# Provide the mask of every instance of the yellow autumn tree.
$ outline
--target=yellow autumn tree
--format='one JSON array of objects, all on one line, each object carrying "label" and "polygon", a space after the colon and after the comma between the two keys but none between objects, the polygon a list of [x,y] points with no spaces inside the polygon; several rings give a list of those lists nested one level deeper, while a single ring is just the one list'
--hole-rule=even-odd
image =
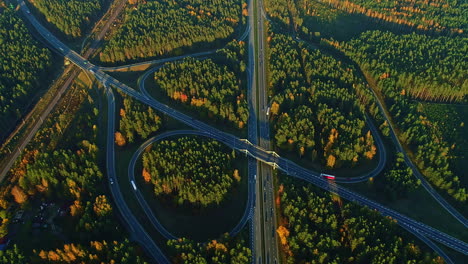
[{"label": "yellow autumn tree", "polygon": [[335,165],[336,160],[335,156],[334,156],[330,154],[328,157],[327,162],[327,166],[331,168],[333,168]]},{"label": "yellow autumn tree", "polygon": [[284,226],[282,225],[278,227],[277,232],[280,239],[281,243],[283,246],[287,245],[287,236],[288,238],[290,233],[289,230]]},{"label": "yellow autumn tree", "polygon": [[222,243],[217,242],[216,240],[212,240],[209,244],[208,242],[207,249],[210,250],[208,249],[213,249],[217,251],[220,251],[227,252],[227,247]]},{"label": "yellow autumn tree", "polygon": [[277,115],[279,111],[279,104],[277,102],[273,102],[271,106],[270,111],[272,115]]},{"label": "yellow autumn tree", "polygon": [[94,212],[99,216],[104,216],[109,214],[112,212],[112,208],[108,201],[106,196],[104,195],[100,195],[96,197],[93,207]]},{"label": "yellow autumn tree", "polygon": [[54,251],[49,251],[48,254],[48,260],[53,261],[59,261],[61,259],[59,255]]},{"label": "yellow autumn tree", "polygon": [[233,175],[234,179],[236,179],[239,183],[241,179],[241,178],[239,174],[239,171],[236,169],[235,168]]},{"label": "yellow autumn tree", "polygon": [[47,258],[47,253],[43,250],[41,250],[39,254],[39,257],[42,259],[46,260]]}]

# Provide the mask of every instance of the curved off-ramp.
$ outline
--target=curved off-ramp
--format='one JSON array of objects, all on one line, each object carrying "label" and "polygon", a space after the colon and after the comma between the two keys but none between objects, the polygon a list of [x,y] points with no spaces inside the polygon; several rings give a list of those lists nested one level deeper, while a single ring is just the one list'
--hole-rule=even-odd
[{"label": "curved off-ramp", "polygon": [[[181,135],[202,136],[217,140],[210,133],[194,130],[176,130],[174,131],[170,131],[153,137],[145,141],[134,153],[130,161],[128,169],[128,176],[129,182],[135,182],[135,167],[138,159],[147,147],[156,142],[164,139],[170,137]],[[177,239],[178,237],[170,233],[159,221],[146,201],[138,188],[134,192],[139,203],[155,228],[167,239]],[[253,193],[253,185],[255,181],[249,178],[248,181],[248,197],[245,210],[243,215],[236,226],[228,233],[233,236],[240,232],[250,218],[254,198]]]}]

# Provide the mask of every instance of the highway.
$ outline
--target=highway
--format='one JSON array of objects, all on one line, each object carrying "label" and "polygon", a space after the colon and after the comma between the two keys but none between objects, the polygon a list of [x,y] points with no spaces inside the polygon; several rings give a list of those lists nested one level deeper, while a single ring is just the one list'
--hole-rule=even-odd
[{"label": "highway", "polygon": [[[280,157],[276,154],[251,143],[247,140],[238,138],[230,134],[221,131],[211,126],[197,120],[165,105],[136,91],[103,72],[91,69],[91,73],[101,82],[106,85],[112,85],[126,94],[143,103],[148,105],[189,126],[209,133],[211,137],[224,143],[241,152],[281,170],[292,176],[303,179],[329,191],[334,192],[349,200],[354,201],[380,211],[384,215],[390,216],[401,222],[410,226],[424,234],[452,248],[465,254],[468,252],[468,245],[464,242],[449,236],[428,226],[413,220],[397,212],[383,206],[356,193],[350,191],[340,186],[336,186],[333,190],[328,187],[329,183],[321,177],[319,172],[314,172],[301,167],[289,160]],[[76,61],[76,63],[84,63],[81,61]]]},{"label": "highway", "polygon": [[[320,177],[320,173],[311,171],[301,167],[291,161],[280,157],[276,154],[246,140],[238,138],[192,118],[138,92],[129,87],[112,77],[101,71],[78,54],[70,49],[51,34],[31,15],[27,15],[28,19],[53,47],[61,51],[63,55],[79,67],[88,71],[106,87],[113,86],[128,95],[139,101],[152,107],[157,110],[194,128],[208,133],[211,137],[224,143],[231,147],[275,168],[279,169],[291,176],[305,180],[323,189],[337,194],[346,199],[379,211],[382,215],[389,216],[396,220],[400,225],[404,225],[463,254],[468,254],[468,244],[435,229],[407,217],[399,213],[338,185],[331,183]],[[166,259],[159,249],[144,231],[131,213],[123,200],[114,186],[112,193],[115,197],[117,206],[134,233],[143,240],[142,245],[146,248],[151,247],[150,254],[161,263],[167,263]],[[115,123],[113,112],[109,112],[108,132],[109,136],[107,142],[107,166],[108,176],[115,179],[114,142]],[[20,3],[23,12],[27,12],[27,8],[21,0]],[[109,101],[113,100],[109,95]],[[112,91],[108,88],[110,95]]]},{"label": "highway", "polygon": [[[266,75],[265,43],[264,18],[261,12],[263,9],[263,4],[262,0],[255,0],[256,8],[254,9],[256,12],[252,17],[254,30],[250,31],[252,36],[251,40],[255,50],[249,50],[254,58],[254,69],[256,85],[252,92],[257,100],[255,107],[254,123],[259,132],[258,137],[259,146],[266,150],[271,150],[269,118],[269,108]],[[262,162],[258,162],[258,182],[256,191],[258,193],[255,223],[259,228],[263,243],[261,248],[256,248],[257,259],[256,263],[277,263],[279,258],[278,251],[278,242],[276,234],[277,224],[275,201],[275,195],[273,181],[273,171],[272,167]]]},{"label": "highway", "polygon": [[[251,30],[248,35],[248,64],[247,71],[248,75],[247,86],[247,96],[249,113],[248,122],[248,140],[254,144],[257,144],[258,139],[257,108],[257,93],[256,89],[257,85],[256,60],[255,51],[255,35],[253,32],[255,28],[254,0],[250,0],[248,3],[248,25]],[[258,179],[257,175],[259,171],[257,160],[249,156],[248,165],[249,177],[254,177],[254,186],[253,190],[255,202],[251,212],[253,212],[250,229],[251,231],[251,246],[253,263],[262,263],[263,249],[263,232],[261,195],[260,188],[260,182]]]}]

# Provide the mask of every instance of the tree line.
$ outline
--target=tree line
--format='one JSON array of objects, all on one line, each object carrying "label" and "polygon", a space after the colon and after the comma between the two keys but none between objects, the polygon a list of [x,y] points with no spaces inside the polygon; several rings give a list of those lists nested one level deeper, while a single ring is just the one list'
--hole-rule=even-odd
[{"label": "tree line", "polygon": [[63,245],[63,248],[59,248],[48,250],[34,250],[34,256],[28,256],[15,245],[11,248],[0,252],[0,263],[4,264],[45,263],[51,264],[56,263],[79,263],[100,264],[104,263],[147,264],[141,257],[135,254],[135,248],[133,244],[126,239],[122,241],[113,241],[99,240],[91,241],[86,244],[80,244],[72,243]]},{"label": "tree line", "polygon": [[2,128],[0,132],[0,139],[7,136],[7,134],[15,124],[17,120],[21,118],[26,108],[37,93],[40,82],[45,80],[45,75],[51,65],[51,55],[50,51],[40,46],[32,37],[21,19],[17,16],[13,10],[0,8],[0,124]]},{"label": "tree line", "polygon": [[71,39],[79,38],[82,37],[86,27],[90,25],[92,21],[96,20],[103,8],[105,0],[57,0],[53,1],[45,0],[33,0],[35,1],[30,1],[45,17],[48,22],[55,26],[58,30]]},{"label": "tree line", "polygon": [[37,257],[32,258],[31,263],[88,263],[92,264],[109,263],[124,263],[147,264],[140,256],[136,255],[134,246],[126,239],[122,241],[110,241],[102,240],[90,241],[89,245],[85,245],[72,243],[68,244],[64,244],[63,248],[59,248],[51,250],[40,250]]},{"label": "tree line", "polygon": [[278,147],[285,150],[293,151],[311,160],[317,161],[329,168],[337,168],[347,165],[355,165],[365,159],[373,159],[376,153],[376,149],[373,138],[365,123],[365,108],[369,109],[370,115],[376,115],[377,109],[372,96],[352,67],[309,47],[304,43],[299,43],[284,35],[272,33],[269,45],[269,70],[270,74],[269,84],[274,95],[271,100],[271,115],[274,120],[275,142]]},{"label": "tree line", "polygon": [[412,170],[407,166],[402,153],[398,152],[395,156],[392,166],[390,170],[386,171],[379,184],[383,191],[386,196],[392,200],[404,198],[411,192],[417,189],[421,184],[420,180],[414,177]]},{"label": "tree line", "polygon": [[244,264],[251,263],[252,253],[250,249],[246,244],[249,243],[242,237],[231,238],[228,234],[224,234],[220,239],[209,241],[205,243],[197,243],[187,238],[183,238],[176,240],[169,240],[167,243],[169,254],[172,255],[171,263],[178,264],[238,264]]},{"label": "tree line", "polygon": [[[457,33],[464,33],[468,28],[468,19],[466,15],[466,4],[461,1],[431,1],[421,0],[399,1],[383,1],[361,0],[331,0],[326,2],[333,6],[351,13],[359,13],[371,17],[399,24],[407,25],[415,29],[442,31]],[[315,0],[306,0],[306,2]]]},{"label": "tree line", "polygon": [[245,44],[242,42],[233,41],[225,48],[219,51],[215,58],[200,60],[192,58],[187,58],[180,62],[169,63],[156,72],[154,76],[157,87],[163,90],[167,96],[174,100],[179,101],[184,104],[187,108],[195,110],[203,116],[223,123],[228,122],[234,127],[241,129],[246,125],[248,117],[248,106],[245,91],[245,84],[240,81],[239,74],[245,74],[245,61],[240,59],[245,55],[244,48]]},{"label": "tree line", "polygon": [[158,131],[162,123],[160,116],[155,113],[153,108],[144,105],[134,100],[128,96],[120,93],[123,97],[123,108],[120,109],[119,113],[120,117],[119,128],[119,132],[117,132],[116,139],[118,145],[123,146],[126,142],[133,143],[136,137],[141,139],[145,139],[152,133]]},{"label": "tree line", "polygon": [[188,0],[176,1],[164,0],[160,1],[148,0],[126,8],[123,24],[111,38],[100,55],[100,61],[105,62],[121,62],[143,58],[154,57],[174,53],[179,53],[183,49],[193,49],[200,47],[213,46],[232,35],[236,26],[240,24],[242,19],[241,14],[242,7],[240,0],[230,0],[226,1],[216,0]]},{"label": "tree line", "polygon": [[151,147],[151,149],[143,154],[143,168],[142,175],[145,182],[153,184],[155,194],[162,197],[166,196],[173,200],[176,204],[181,205],[185,203],[194,206],[206,207],[212,205],[219,205],[226,197],[235,185],[242,180],[238,170],[234,168],[235,152],[228,152],[225,147],[216,141],[194,137],[182,137],[176,139],[160,141]]},{"label": "tree line", "polygon": [[276,0],[266,1],[266,8],[269,14],[273,19],[289,29],[310,37],[319,37],[323,32],[331,37],[340,36],[348,36],[347,32],[339,32],[344,30],[359,32],[359,28],[377,29],[376,25],[399,31],[417,31],[427,34],[452,35],[465,35],[468,28],[468,21],[465,14],[466,4],[459,1],[427,1],[423,0],[395,1],[351,0],[298,0],[294,1]]},{"label": "tree line", "polygon": [[296,183],[291,179],[285,177],[279,187],[277,204],[280,208],[281,217],[277,231],[280,241],[280,245],[286,257],[286,263],[407,263],[440,263],[444,261],[420,241],[416,240],[397,225],[396,221],[382,215],[378,212],[347,201],[343,201],[340,197],[330,193],[326,193],[309,184]]}]

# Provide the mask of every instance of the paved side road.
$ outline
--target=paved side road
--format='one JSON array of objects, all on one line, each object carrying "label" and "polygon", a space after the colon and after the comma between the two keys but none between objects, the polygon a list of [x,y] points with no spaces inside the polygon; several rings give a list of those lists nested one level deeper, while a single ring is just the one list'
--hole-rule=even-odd
[{"label": "paved side road", "polygon": [[117,180],[115,169],[115,140],[114,136],[115,128],[115,98],[111,88],[106,88],[108,103],[108,121],[107,134],[108,132],[107,143],[106,163],[107,175],[110,182],[114,182],[114,184],[109,184],[110,189],[116,206],[127,225],[133,238],[139,242],[148,254],[160,264],[169,264],[169,261],[158,246],[155,243],[132,213],[126,203],[120,190],[119,184]]},{"label": "paved side road", "polygon": [[[135,182],[135,169],[136,163],[138,159],[147,147],[156,142],[164,139],[170,137],[178,135],[197,135],[199,136],[210,137],[210,134],[206,132],[195,130],[176,130],[174,131],[170,131],[153,137],[144,142],[136,151],[132,157],[129,164],[128,171],[128,176],[129,182]],[[146,201],[143,196],[138,187],[134,192],[139,203],[142,208],[154,227],[167,239],[177,239],[177,237],[169,232],[158,220],[154,214],[151,208]],[[240,232],[250,218],[253,204],[253,192],[249,190],[251,190],[254,183],[253,179],[248,178],[248,183],[248,198],[244,212],[243,216],[241,218],[238,223],[229,233],[232,236],[234,236]],[[108,136],[113,137],[109,134]]]}]

